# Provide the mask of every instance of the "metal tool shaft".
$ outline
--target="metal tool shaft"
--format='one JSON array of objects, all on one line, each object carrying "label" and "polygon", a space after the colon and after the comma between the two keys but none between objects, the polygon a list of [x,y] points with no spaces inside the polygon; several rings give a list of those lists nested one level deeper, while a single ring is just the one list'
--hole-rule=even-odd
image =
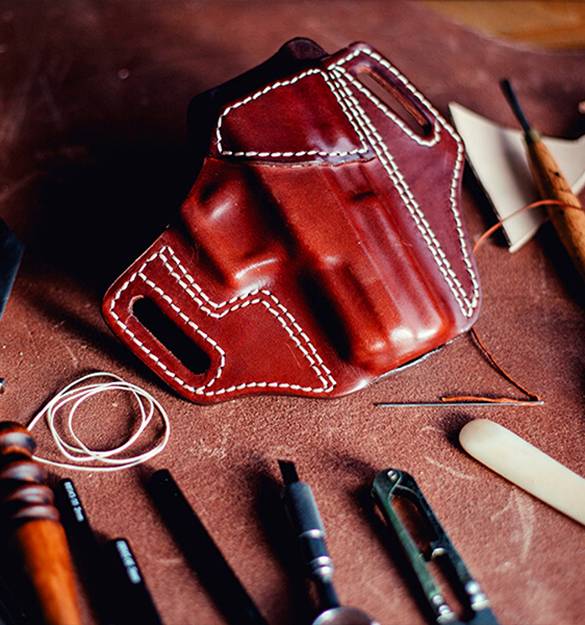
[{"label": "metal tool shaft", "polygon": [[340,606],[338,596],[333,585],[334,566],[327,547],[325,530],[312,489],[308,484],[299,480],[294,464],[287,461],[278,461],[285,486],[282,497],[289,520],[297,538],[303,560],[307,568],[308,574],[316,585],[323,610]]}]

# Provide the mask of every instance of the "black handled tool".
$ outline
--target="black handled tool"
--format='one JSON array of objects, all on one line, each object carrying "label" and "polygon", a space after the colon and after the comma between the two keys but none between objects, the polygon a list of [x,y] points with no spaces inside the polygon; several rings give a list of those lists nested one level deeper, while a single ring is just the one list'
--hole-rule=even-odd
[{"label": "black handled tool", "polygon": [[[8,301],[17,272],[23,255],[24,247],[1,218],[0,220],[0,319],[2,318],[4,310]],[[4,389],[5,379],[0,376],[0,394]]]},{"label": "black handled tool", "polygon": [[[491,610],[489,602],[478,583],[470,574],[464,562],[439,522],[413,477],[407,473],[396,469],[388,469],[377,474],[373,483],[372,495],[395,537],[399,541],[407,561],[417,581],[432,623],[439,625],[497,625],[497,621]],[[428,562],[440,559],[444,563],[457,595],[462,598],[465,615],[460,619],[446,601],[439,585],[428,567]],[[426,548],[421,549],[400,517],[394,506],[395,500],[401,496],[416,507],[422,527],[415,528],[428,544]]]},{"label": "black handled tool", "polygon": [[217,606],[231,625],[268,625],[255,604],[184,495],[168,470],[164,469],[154,473],[148,482],[147,488],[164,522],[186,559],[214,600]]},{"label": "black handled tool", "polygon": [[319,613],[312,625],[378,625],[364,612],[355,608],[341,606],[333,583],[333,563],[328,551],[325,539],[325,531],[311,487],[300,480],[294,463],[288,461],[278,460],[284,484],[283,500],[290,522],[297,539],[310,579],[315,585],[320,600]]},{"label": "black handled tool", "polygon": [[55,488],[55,499],[67,537],[75,563],[87,588],[92,605],[100,619],[105,622],[110,622],[111,607],[106,586],[106,576],[100,545],[94,532],[80,497],[72,480],[68,479],[62,479]]},{"label": "black handled tool", "polygon": [[62,479],[55,488],[56,500],[75,562],[88,589],[91,601],[100,622],[109,625],[128,625],[133,622],[142,625],[163,625],[131,548],[126,540],[119,538],[102,544],[98,541],[80,497],[71,479]]},{"label": "black handled tool", "polygon": [[10,294],[23,253],[24,247],[8,227],[3,220],[0,219],[0,317],[1,319]]},{"label": "black handled tool", "polygon": [[111,603],[115,606],[115,614],[113,618],[114,625],[128,625],[136,623],[142,625],[163,625],[160,617],[135,556],[127,540],[120,538],[108,541],[104,546],[104,555],[110,574]]}]

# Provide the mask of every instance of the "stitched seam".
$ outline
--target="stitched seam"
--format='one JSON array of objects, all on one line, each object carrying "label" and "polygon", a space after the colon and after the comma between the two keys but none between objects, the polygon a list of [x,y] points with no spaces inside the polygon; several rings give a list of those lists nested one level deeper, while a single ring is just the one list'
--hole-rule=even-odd
[{"label": "stitched seam", "polygon": [[[286,307],[269,291],[256,289],[248,293],[218,303],[211,300],[184,267],[170,246],[164,246],[145,260],[143,264],[128,278],[117,292],[110,305],[110,312],[116,323],[131,339],[164,373],[187,390],[195,394],[209,396],[224,394],[247,388],[281,388],[314,393],[330,393],[335,386],[336,382],[307,335]],[[143,273],[146,266],[159,257],[167,270],[208,316],[219,319],[231,312],[250,305],[261,304],[276,318],[305,358],[323,385],[320,389],[293,384],[274,382],[249,382],[215,390],[206,390],[216,382],[222,375],[226,360],[225,352],[218,343],[202,330],[176,305],[173,299]],[[114,309],[117,301],[132,282],[139,278],[164,299],[179,316],[218,352],[220,361],[217,372],[212,379],[200,387],[191,386],[166,366],[135,334],[120,318]],[[179,270],[197,292],[197,296],[185,283],[180,275],[176,273],[165,254],[166,249]],[[296,335],[295,331],[302,337],[305,346]],[[289,323],[293,325],[294,331],[289,327]],[[215,312],[226,307],[222,312]],[[271,301],[265,301],[266,296]]]},{"label": "stitched seam", "polygon": [[343,78],[341,71],[337,69],[336,74],[342,87],[355,107],[365,131],[382,165],[389,176],[432,254],[438,267],[465,317],[470,317],[473,311],[473,305],[468,302],[467,295],[451,266],[441,247],[402,174],[396,164],[390,151],[375,127],[363,109],[352,94]]},{"label": "stitched seam", "polygon": [[[303,72],[291,79],[272,83],[251,95],[227,107],[220,116],[216,128],[216,138],[218,151],[222,156],[272,158],[286,158],[308,156],[344,156],[367,153],[368,149],[362,133],[359,127],[348,112],[345,103],[329,80],[327,73],[319,69],[311,69]],[[223,150],[223,140],[221,132],[224,118],[232,111],[251,102],[276,89],[294,84],[309,75],[318,75],[322,76],[326,84],[340,105],[343,113],[350,123],[361,143],[361,147],[345,151],[330,151],[312,150],[290,151],[257,151],[253,150],[241,151]]]},{"label": "stitched seam", "polygon": [[341,65],[346,63],[352,60],[360,54],[362,53],[362,48],[360,48],[355,50],[351,53],[339,60],[329,65],[327,69],[334,69]]},{"label": "stitched seam", "polygon": [[[360,128],[363,123],[370,143],[375,144],[385,152],[388,161],[380,151],[376,150],[381,162],[399,193],[416,224],[465,316],[470,318],[479,301],[479,285],[469,255],[462,223],[457,207],[457,187],[464,159],[464,149],[460,138],[438,112],[410,82],[399,71],[380,55],[368,48],[360,48],[327,67],[331,71],[331,75],[319,69],[308,70],[289,80],[276,82],[230,106],[221,114],[216,131],[218,148],[221,153],[235,156],[282,157],[318,155],[342,155],[346,152],[322,152],[315,150],[296,152],[228,152],[221,149],[221,126],[223,118],[232,110],[262,96],[271,90],[294,83],[308,75],[321,74],[339,103],[363,145],[357,152],[364,151],[366,142]],[[457,144],[457,155],[449,195],[450,206],[459,240],[462,257],[466,270],[472,282],[472,297],[468,296],[442,249],[439,242],[404,179],[385,143],[345,83],[339,72],[348,78],[355,87],[368,97],[382,112],[417,143],[428,148],[440,141],[438,123],[451,135]],[[419,137],[406,126],[372,94],[341,67],[341,66],[363,53],[368,54],[397,77],[413,95],[419,99],[435,117],[434,125],[436,136],[430,141],[425,141]],[[341,90],[349,97],[349,102],[337,92],[340,88],[334,76],[338,77],[342,84]],[[354,114],[364,117],[360,123],[355,123]],[[356,106],[357,111],[352,111],[351,102]],[[394,172],[393,176],[390,171],[390,167]],[[355,153],[356,149],[347,153]]]},{"label": "stitched seam", "polygon": [[402,74],[386,59],[369,48],[360,48],[328,67],[334,69],[348,62],[362,53],[367,54],[387,69],[400,80],[407,89],[433,114],[436,120],[451,136],[456,142],[458,151],[450,191],[450,201],[456,228],[459,238],[462,257],[473,287],[473,295],[469,306],[471,310],[475,309],[479,301],[479,284],[470,258],[462,223],[457,206],[457,186],[464,159],[464,150],[462,141],[452,127],[426,98],[410,83],[406,77]]},{"label": "stitched seam", "polygon": [[[231,312],[249,305],[259,303],[265,306],[269,312],[275,316],[301,351],[309,361],[312,367],[322,367],[330,375],[330,371],[325,365],[305,332],[285,306],[269,291],[265,289],[256,289],[221,303],[213,303],[184,267],[178,258],[173,252],[170,247],[166,246],[174,261],[183,275],[207,304],[215,308],[220,308],[232,304],[224,313],[214,313],[208,309],[171,268],[164,256],[164,247],[161,256],[170,272],[188,293],[199,305],[202,310],[212,317],[220,318]],[[287,318],[293,327],[307,344],[315,359],[307,352],[301,343],[288,326],[283,316]],[[248,298],[258,294],[268,297],[281,312],[275,311],[271,304],[260,298],[249,300]],[[328,382],[321,375],[321,370],[314,369],[326,388]]]},{"label": "stitched seam", "polygon": [[421,137],[410,128],[395,114],[372,92],[363,85],[343,68],[335,68],[344,72],[344,77],[350,81],[354,87],[369,99],[378,109],[406,134],[418,144],[424,147],[432,147],[437,144],[440,139],[440,129],[436,120],[434,120],[433,127],[433,138],[425,140]]},{"label": "stitched seam", "polygon": [[[387,146],[367,115],[354,98],[354,104],[360,113],[361,118],[364,123],[373,146],[383,166],[401,197],[422,236],[425,241],[456,300],[464,316],[471,316],[472,309],[468,302],[466,293],[458,279],[425,217],[397,165]],[[341,83],[346,88],[343,79],[339,76]],[[348,89],[347,94],[353,98]]]},{"label": "stitched seam", "polygon": [[458,152],[450,192],[450,200],[454,219],[459,238],[462,257],[473,286],[473,295],[470,306],[473,311],[479,302],[479,286],[468,251],[463,226],[457,206],[457,186],[464,160],[464,149],[462,140],[447,121],[423,95],[386,59],[369,48],[364,48],[363,52],[369,55],[393,73],[406,87],[416,97],[429,109],[439,123],[451,136],[456,141]]}]

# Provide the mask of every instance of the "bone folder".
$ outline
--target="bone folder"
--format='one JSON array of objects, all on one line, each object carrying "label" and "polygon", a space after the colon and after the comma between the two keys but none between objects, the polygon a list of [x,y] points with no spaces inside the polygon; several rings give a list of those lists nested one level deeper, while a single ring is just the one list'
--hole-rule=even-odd
[{"label": "bone folder", "polygon": [[487,419],[477,419],[466,424],[460,431],[459,438],[462,447],[474,458],[513,483],[581,524],[585,525],[585,479],[506,428]]}]

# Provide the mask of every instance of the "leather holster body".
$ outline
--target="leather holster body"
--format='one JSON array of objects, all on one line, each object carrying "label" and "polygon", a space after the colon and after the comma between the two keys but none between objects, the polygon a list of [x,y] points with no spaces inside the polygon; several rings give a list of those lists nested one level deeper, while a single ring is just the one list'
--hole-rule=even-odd
[{"label": "leather holster body", "polygon": [[[464,153],[462,142],[447,122],[391,63],[365,44],[355,44],[331,56],[311,42],[296,39],[264,65],[196,99],[191,108],[191,127],[202,161],[198,177],[174,224],[108,289],[102,309],[111,328],[136,355],[181,395],[198,402],[213,402],[251,393],[279,393],[331,398],[349,393],[440,347],[472,326],[479,313],[480,289],[473,258],[461,218],[459,202]],[[192,367],[136,314],[136,305],[146,299],[183,334],[183,343],[204,355],[201,367]],[[402,115],[392,109],[380,89],[402,105]]]}]

